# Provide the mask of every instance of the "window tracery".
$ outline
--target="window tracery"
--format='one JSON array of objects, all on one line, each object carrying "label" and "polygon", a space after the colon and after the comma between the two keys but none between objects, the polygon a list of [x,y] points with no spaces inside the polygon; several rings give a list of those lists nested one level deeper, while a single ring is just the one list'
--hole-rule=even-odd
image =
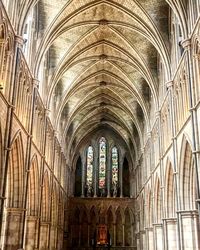
[{"label": "window tracery", "polygon": [[112,184],[113,188],[118,185],[118,151],[117,147],[113,147],[112,150]]},{"label": "window tracery", "polygon": [[99,189],[103,189],[105,188],[106,176],[106,139],[103,137],[102,137],[99,142]]},{"label": "window tracery", "polygon": [[91,146],[89,146],[87,152],[87,186],[90,187],[92,186],[93,176],[93,160],[94,156],[93,147]]},{"label": "window tracery", "polygon": [[121,181],[123,173],[122,169],[124,160],[122,154],[120,157],[119,147],[114,143],[105,138],[106,137],[101,136],[100,138],[90,143],[85,149],[85,154],[86,158],[83,156],[82,162],[85,162],[85,167],[83,163],[82,171],[81,197],[98,197],[96,196],[105,197],[115,197],[119,196],[120,192],[122,189],[122,181]]}]

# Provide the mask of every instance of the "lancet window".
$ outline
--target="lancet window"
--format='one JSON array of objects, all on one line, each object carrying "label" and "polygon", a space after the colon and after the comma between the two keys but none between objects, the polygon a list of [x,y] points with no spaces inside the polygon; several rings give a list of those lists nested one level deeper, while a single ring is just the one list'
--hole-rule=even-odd
[{"label": "lancet window", "polygon": [[82,182],[81,186],[82,192],[81,197],[119,197],[123,196],[122,192],[123,186],[123,169],[122,171],[123,165],[123,159],[119,158],[122,157],[119,152],[119,147],[108,140],[102,136],[94,141],[86,147],[85,152],[86,160],[81,161],[83,162],[81,173]]}]

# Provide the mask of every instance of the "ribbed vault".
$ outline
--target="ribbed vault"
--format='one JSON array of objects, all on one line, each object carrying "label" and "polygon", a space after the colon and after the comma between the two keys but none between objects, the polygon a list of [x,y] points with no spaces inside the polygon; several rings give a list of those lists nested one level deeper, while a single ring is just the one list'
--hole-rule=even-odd
[{"label": "ribbed vault", "polygon": [[[93,131],[103,126],[111,128],[119,134],[126,143],[128,148],[139,152],[144,143],[144,136],[151,128],[150,118],[152,106],[157,110],[159,106],[158,89],[158,79],[159,75],[158,62],[162,62],[165,79],[170,80],[170,68],[168,26],[169,5],[175,10],[177,6],[176,1],[152,0],[143,0],[139,1],[133,0],[67,0],[58,0],[54,2],[50,0],[40,0],[38,1],[30,1],[28,6],[33,6],[37,9],[39,24],[39,40],[33,71],[40,81],[45,74],[47,84],[41,88],[46,100],[46,106],[50,111],[52,120],[59,133],[60,138],[66,146],[66,151],[71,155],[70,151],[75,151],[83,139]],[[24,16],[29,15],[25,7],[23,10]],[[184,19],[184,13],[180,14],[180,18]],[[184,20],[181,25],[184,27]]]}]

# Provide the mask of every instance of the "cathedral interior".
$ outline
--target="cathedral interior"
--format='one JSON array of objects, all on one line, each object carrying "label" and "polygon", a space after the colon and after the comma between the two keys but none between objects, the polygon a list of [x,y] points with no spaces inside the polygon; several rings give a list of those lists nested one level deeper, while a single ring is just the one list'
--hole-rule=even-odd
[{"label": "cathedral interior", "polygon": [[200,99],[200,0],[7,0],[0,0],[0,246],[0,250],[91,250],[95,249],[132,250],[196,250],[200,249]]}]

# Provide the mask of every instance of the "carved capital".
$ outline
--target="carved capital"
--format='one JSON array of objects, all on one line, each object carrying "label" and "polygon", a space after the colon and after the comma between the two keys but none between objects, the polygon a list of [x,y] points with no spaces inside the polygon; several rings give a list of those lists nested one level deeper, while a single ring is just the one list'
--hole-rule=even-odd
[{"label": "carved capital", "polygon": [[185,40],[181,42],[182,47],[186,50],[190,49],[191,45],[191,40],[189,39],[185,39]]}]

